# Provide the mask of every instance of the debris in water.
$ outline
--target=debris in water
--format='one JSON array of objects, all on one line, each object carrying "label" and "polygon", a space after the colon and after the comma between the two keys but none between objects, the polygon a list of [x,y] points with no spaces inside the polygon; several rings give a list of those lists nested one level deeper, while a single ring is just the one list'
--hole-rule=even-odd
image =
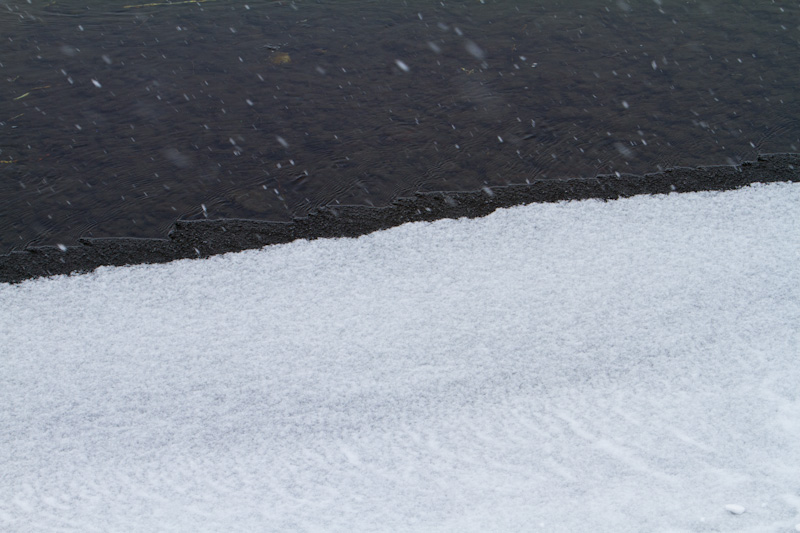
[{"label": "debris in water", "polygon": [[291,63],[291,59],[289,54],[284,52],[277,52],[270,55],[269,60],[271,64],[276,65],[285,65]]}]

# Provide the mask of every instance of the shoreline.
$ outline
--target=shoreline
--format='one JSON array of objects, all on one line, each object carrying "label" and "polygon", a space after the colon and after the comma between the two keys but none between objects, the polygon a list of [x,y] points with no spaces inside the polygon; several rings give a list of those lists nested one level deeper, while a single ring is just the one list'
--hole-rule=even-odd
[{"label": "shoreline", "polygon": [[189,258],[202,258],[304,239],[356,237],[411,222],[483,217],[498,209],[526,204],[593,199],[610,200],[638,195],[730,190],[756,183],[800,181],[800,153],[761,154],[756,161],[744,162],[738,166],[679,167],[644,175],[623,174],[561,180],[538,180],[530,184],[489,187],[477,191],[419,193],[412,197],[403,197],[384,207],[346,205],[322,207],[310,215],[287,222],[232,219],[177,221],[166,238],[151,239],[133,238],[81,238],[79,246],[38,246],[0,256],[0,283],[18,283],[29,279],[67,274],[88,273],[100,267],[163,263]]}]

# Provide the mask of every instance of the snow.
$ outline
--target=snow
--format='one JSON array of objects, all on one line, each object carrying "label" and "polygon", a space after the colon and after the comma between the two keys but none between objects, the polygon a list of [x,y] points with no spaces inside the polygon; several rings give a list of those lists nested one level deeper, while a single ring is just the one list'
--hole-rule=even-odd
[{"label": "snow", "polygon": [[800,185],[780,183],[737,190],[524,206],[501,210],[481,219],[409,224],[358,238],[305,241],[200,260],[99,270],[92,274],[0,286],[0,530],[6,532],[57,531],[195,532],[336,531],[776,532],[800,529]]}]

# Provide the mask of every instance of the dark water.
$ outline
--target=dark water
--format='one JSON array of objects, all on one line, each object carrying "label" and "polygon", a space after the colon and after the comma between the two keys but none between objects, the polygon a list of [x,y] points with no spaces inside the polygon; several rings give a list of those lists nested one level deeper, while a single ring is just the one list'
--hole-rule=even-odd
[{"label": "dark water", "polygon": [[674,165],[735,164],[764,152],[798,151],[800,144],[800,8],[796,2],[710,0],[438,1],[210,1],[129,8],[126,1],[0,1],[0,253],[34,244],[74,244],[79,236],[164,236],[176,218],[229,217],[287,220],[329,203],[380,205],[415,191],[476,189],[485,186],[621,172],[643,173]]}]

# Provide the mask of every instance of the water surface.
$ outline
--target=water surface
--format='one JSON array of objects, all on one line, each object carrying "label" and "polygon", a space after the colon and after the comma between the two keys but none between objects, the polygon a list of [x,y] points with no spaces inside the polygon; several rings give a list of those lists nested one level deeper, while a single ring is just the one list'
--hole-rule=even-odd
[{"label": "water surface", "polygon": [[327,204],[382,205],[415,191],[463,190],[543,179],[561,179],[619,172],[644,173],[678,165],[737,164],[765,152],[798,151],[800,132],[799,6],[761,1],[463,1],[239,1],[222,0],[131,7],[126,1],[36,2],[0,1],[0,246],[0,253],[34,244],[74,244],[80,236],[164,237],[176,219],[235,217],[285,221]]}]

